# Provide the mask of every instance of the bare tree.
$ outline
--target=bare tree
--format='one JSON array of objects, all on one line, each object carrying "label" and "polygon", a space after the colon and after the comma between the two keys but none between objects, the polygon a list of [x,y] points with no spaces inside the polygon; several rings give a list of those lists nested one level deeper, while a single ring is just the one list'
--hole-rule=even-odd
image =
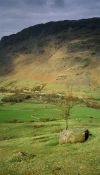
[{"label": "bare tree", "polygon": [[35,88],[34,86],[32,90],[34,93],[38,92],[36,93],[41,93],[43,91],[47,84],[45,83],[43,83],[43,84],[35,86]]},{"label": "bare tree", "polygon": [[68,85],[67,83],[66,90],[66,94],[62,96],[60,94],[60,96],[56,94],[50,94],[48,95],[46,101],[47,99],[47,102],[57,106],[61,108],[64,114],[65,124],[65,129],[67,130],[69,126],[69,120],[71,112],[71,110],[75,104],[75,98],[74,100],[72,85]]},{"label": "bare tree", "polygon": [[[69,119],[71,114],[71,110],[75,104],[76,103],[76,99],[74,98],[73,91],[73,80],[69,79],[71,80],[68,80],[67,74],[66,76],[63,77],[62,75],[60,80],[63,80],[64,84],[65,82],[66,88],[66,96],[65,94],[64,99],[59,102],[60,107],[63,109],[64,113],[65,125],[65,129],[67,130],[69,126]],[[73,68],[75,68],[74,66]]]},{"label": "bare tree", "polygon": [[63,100],[61,105],[63,109],[64,113],[64,117],[66,122],[65,125],[65,129],[67,130],[69,126],[69,121],[71,110],[75,104],[75,101],[73,95],[72,85],[68,85],[67,88],[67,94],[64,98],[64,100]]}]

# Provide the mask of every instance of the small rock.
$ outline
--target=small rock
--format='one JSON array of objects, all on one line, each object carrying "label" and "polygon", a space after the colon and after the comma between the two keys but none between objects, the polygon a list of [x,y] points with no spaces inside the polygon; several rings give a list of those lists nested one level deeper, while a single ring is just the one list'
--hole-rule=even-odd
[{"label": "small rock", "polygon": [[88,129],[84,128],[75,128],[73,129],[65,130],[60,133],[59,142],[60,144],[75,143],[80,143],[84,142],[88,139],[89,135],[89,133]]},{"label": "small rock", "polygon": [[18,158],[19,157],[23,157],[27,156],[27,153],[22,151],[21,151],[17,153]]}]

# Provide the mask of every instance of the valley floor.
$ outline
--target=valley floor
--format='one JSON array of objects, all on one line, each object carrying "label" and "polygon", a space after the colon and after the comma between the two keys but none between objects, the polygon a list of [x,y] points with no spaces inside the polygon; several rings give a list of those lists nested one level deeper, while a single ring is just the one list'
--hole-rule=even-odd
[{"label": "valley floor", "polygon": [[[32,101],[28,102],[14,104],[4,104],[0,106],[0,175],[100,175],[100,151],[99,147],[100,139],[100,129],[99,125],[100,121],[100,110],[96,109],[89,108],[82,104],[80,104],[74,107],[71,112],[71,116],[69,120],[69,128],[76,127],[84,127],[88,128],[91,134],[89,138],[85,143],[61,145],[59,143],[59,134],[65,127],[65,122],[63,118],[63,114],[62,110],[58,107],[54,105],[36,102],[37,101]],[[26,154],[21,157],[21,153]]]}]

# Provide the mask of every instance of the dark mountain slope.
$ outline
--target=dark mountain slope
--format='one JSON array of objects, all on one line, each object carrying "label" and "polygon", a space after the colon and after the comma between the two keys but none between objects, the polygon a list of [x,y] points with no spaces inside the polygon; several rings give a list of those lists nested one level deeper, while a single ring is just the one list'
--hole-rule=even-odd
[{"label": "dark mountain slope", "polygon": [[[3,37],[0,42],[0,75],[2,78],[8,76],[11,78],[20,79],[25,79],[24,75],[28,72],[27,79],[30,80],[37,80],[54,81],[58,77],[63,75],[70,76],[70,71],[67,70],[71,68],[74,75],[78,75],[82,74],[84,78],[88,71],[92,75],[92,79],[96,78],[99,70],[100,52],[100,18],[90,18],[92,19],[72,20],[68,20],[57,22],[48,22],[50,23],[36,25],[23,30],[19,33],[8,36]],[[72,69],[73,65],[79,68],[77,69]],[[99,81],[98,77],[95,81]]]}]

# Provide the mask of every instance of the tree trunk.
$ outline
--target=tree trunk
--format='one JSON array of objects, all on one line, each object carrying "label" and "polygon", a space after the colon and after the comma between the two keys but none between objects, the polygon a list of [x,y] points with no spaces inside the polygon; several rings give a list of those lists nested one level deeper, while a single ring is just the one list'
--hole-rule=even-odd
[{"label": "tree trunk", "polygon": [[65,128],[67,131],[68,127],[68,114],[66,109],[65,111],[65,118],[66,124]]}]

